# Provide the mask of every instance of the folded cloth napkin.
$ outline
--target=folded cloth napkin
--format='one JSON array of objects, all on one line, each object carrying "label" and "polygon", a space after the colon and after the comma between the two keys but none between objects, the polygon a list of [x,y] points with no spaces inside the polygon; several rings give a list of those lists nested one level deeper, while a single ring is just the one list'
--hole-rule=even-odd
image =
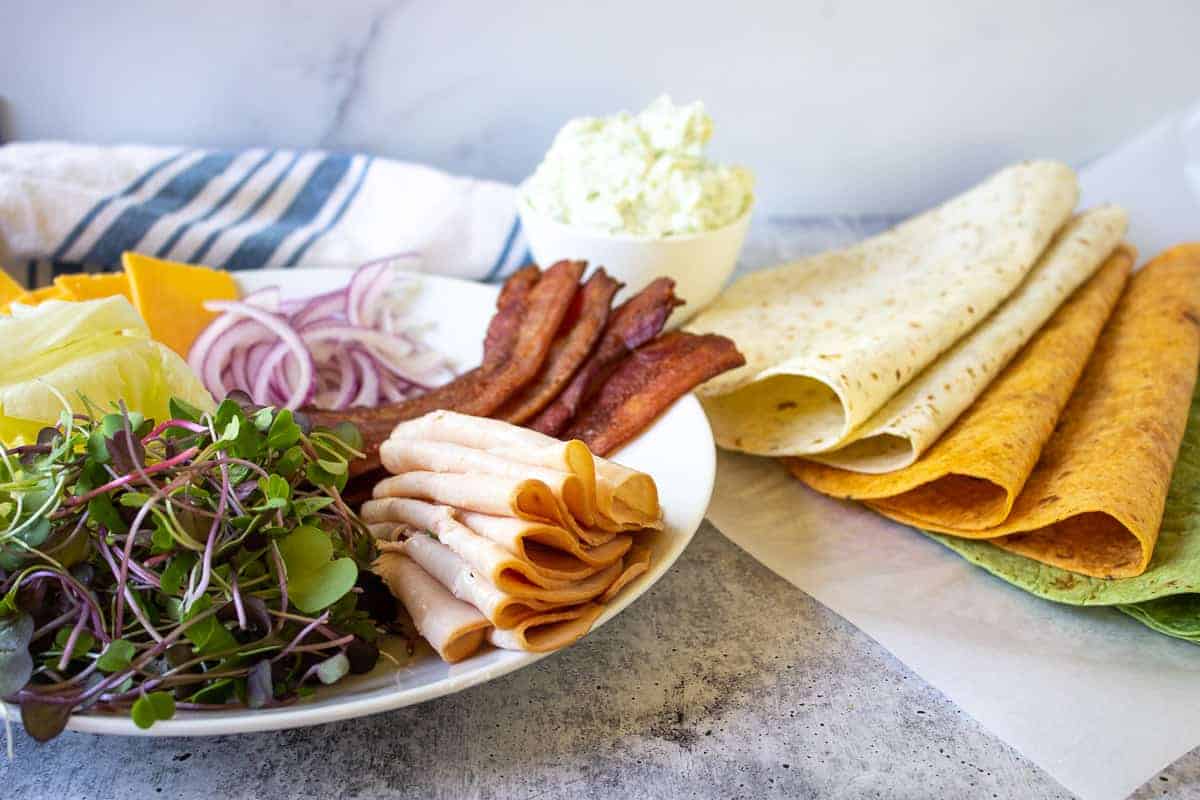
[{"label": "folded cloth napkin", "polygon": [[497,280],[530,259],[515,208],[515,189],[510,185],[458,177],[424,166],[368,156],[326,152],[254,149],[237,151],[138,146],[105,147],[54,142],[32,142],[0,146],[0,263],[34,286],[62,272],[119,269],[122,251],[133,250],[162,258],[229,269],[320,267],[352,267],[367,260],[408,251],[420,252],[425,270],[466,278]]}]

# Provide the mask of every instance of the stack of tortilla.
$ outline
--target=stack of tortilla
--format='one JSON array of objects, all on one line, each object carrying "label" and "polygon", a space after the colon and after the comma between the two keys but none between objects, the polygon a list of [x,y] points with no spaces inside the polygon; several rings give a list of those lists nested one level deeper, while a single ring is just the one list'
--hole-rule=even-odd
[{"label": "stack of tortilla", "polygon": [[1136,254],[1121,242],[1127,222],[1122,210],[1106,206],[1073,215],[1075,177],[1064,165],[1036,162],[1008,168],[962,196],[879,237],[742,280],[692,325],[697,331],[730,334],[747,357],[747,365],[708,384],[700,390],[721,446],[783,458],[794,475],[821,493],[861,500],[885,516],[937,533],[939,540],[1001,577],[1041,595],[1065,602],[1115,604],[1156,629],[1190,638],[1200,637],[1200,580],[1188,575],[1200,556],[1187,534],[1200,521],[1187,475],[1196,475],[1200,432],[1190,433],[1180,455],[1200,358],[1200,245],[1169,249],[1130,278]]},{"label": "stack of tortilla", "polygon": [[437,410],[397,426],[380,449],[381,460],[392,476],[379,482],[361,514],[380,541],[381,554],[373,567],[409,612],[418,631],[448,663],[471,656],[486,640],[499,648],[543,652],[567,646],[585,634],[619,590],[650,567],[650,549],[635,542],[637,532],[663,526],[656,488],[651,477],[593,455],[580,440],[563,441],[501,421]]}]

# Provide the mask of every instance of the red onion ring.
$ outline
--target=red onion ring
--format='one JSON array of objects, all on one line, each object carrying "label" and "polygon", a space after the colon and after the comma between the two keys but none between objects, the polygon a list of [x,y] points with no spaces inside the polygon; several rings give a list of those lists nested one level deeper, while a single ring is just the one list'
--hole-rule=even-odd
[{"label": "red onion ring", "polygon": [[312,401],[322,408],[338,409],[404,399],[450,378],[444,358],[409,334],[398,311],[387,304],[388,291],[395,278],[395,266],[413,260],[413,254],[402,254],[364,264],[352,275],[346,288],[299,300],[282,299],[280,288],[271,287],[248,294],[240,301],[206,302],[207,309],[222,312],[197,338],[189,353],[188,362],[215,396],[222,396],[235,387],[249,392],[255,402],[294,408]]}]

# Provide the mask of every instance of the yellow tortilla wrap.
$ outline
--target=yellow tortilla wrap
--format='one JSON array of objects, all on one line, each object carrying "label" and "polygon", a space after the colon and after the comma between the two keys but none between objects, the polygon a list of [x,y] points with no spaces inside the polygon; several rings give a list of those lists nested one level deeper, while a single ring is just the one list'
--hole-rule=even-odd
[{"label": "yellow tortilla wrap", "polygon": [[1186,425],[1192,393],[1200,363],[1200,243],[1174,247],[1156,258],[1132,278],[1039,462],[1006,521],[989,532],[997,546],[1047,564],[1094,577],[1109,578],[1137,576],[1147,568],[1156,542],[1169,482]]},{"label": "yellow tortilla wrap", "polygon": [[867,500],[876,510],[902,522],[931,530],[968,535],[999,525],[1006,519],[1053,430],[1124,287],[1135,257],[1130,247],[1121,246],[1092,279],[1074,293],[1008,367],[922,458],[907,468],[881,475],[851,472],[800,459],[787,459],[792,473],[814,489],[836,497]]},{"label": "yellow tortilla wrap", "polygon": [[748,363],[711,381],[698,389],[721,447],[758,454],[780,456],[822,453],[844,445],[852,434],[933,361],[984,320],[1022,281],[1071,213],[1078,196],[1076,177],[1069,167],[1055,162],[1028,162],[1007,168],[968,192],[885,233],[850,247],[743,277],[686,328],[693,333],[720,333],[735,340]]}]

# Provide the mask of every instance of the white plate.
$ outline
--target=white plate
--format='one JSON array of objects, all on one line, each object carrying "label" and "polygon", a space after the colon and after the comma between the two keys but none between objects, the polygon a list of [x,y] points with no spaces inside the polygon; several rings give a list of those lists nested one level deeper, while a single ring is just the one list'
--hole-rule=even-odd
[{"label": "white plate", "polygon": [[[382,657],[375,671],[320,690],[310,699],[279,709],[199,712],[180,712],[171,720],[157,723],[148,730],[139,729],[124,715],[92,713],[74,715],[68,725],[69,730],[107,734],[154,736],[218,735],[292,728],[358,717],[410,705],[466,689],[533,663],[545,655],[488,649],[456,665],[446,664],[434,655],[419,656],[397,668]],[[651,474],[657,482],[665,517],[665,530],[644,536],[654,549],[649,571],[626,587],[597,621],[597,626],[613,618],[659,580],[684,550],[702,521],[709,502],[715,474],[715,448],[707,420],[694,395],[680,399],[646,431],[615,454],[615,460]],[[496,287],[433,276],[413,276],[418,285],[411,296],[411,315],[429,326],[425,338],[454,359],[460,367],[479,363],[485,329],[494,309]],[[244,291],[279,285],[286,297],[300,297],[342,287],[349,273],[335,270],[270,271],[248,272],[237,277]]]}]

